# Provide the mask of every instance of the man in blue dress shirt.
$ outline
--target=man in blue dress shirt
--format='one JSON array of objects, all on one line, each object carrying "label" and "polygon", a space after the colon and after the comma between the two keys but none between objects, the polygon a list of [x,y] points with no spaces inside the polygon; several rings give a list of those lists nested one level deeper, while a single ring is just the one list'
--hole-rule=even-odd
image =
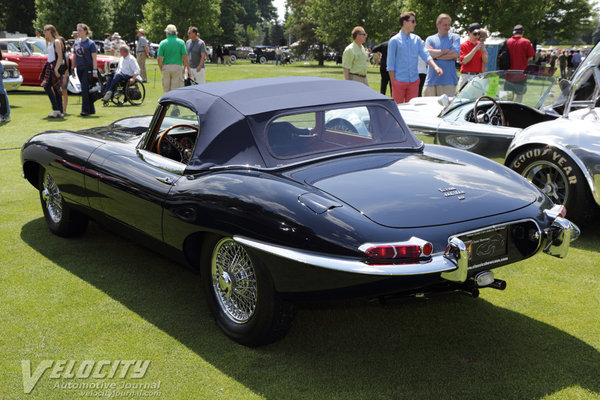
[{"label": "man in blue dress shirt", "polygon": [[443,73],[442,69],[435,63],[427,51],[421,38],[413,33],[416,25],[415,12],[404,12],[400,16],[401,31],[388,41],[387,68],[392,84],[392,96],[396,103],[402,103],[407,102],[418,95],[419,80],[418,65],[418,58],[420,57],[431,66],[430,70],[439,75]]},{"label": "man in blue dress shirt", "polygon": [[428,72],[423,90],[423,96],[439,96],[443,94],[450,96],[455,96],[458,79],[456,69],[456,60],[459,56],[460,52],[460,36],[450,32],[451,23],[452,21],[450,16],[446,14],[440,14],[437,19],[436,24],[438,30],[437,34],[430,36],[426,39],[425,45],[431,56],[442,69],[445,72],[440,76],[430,69]]}]

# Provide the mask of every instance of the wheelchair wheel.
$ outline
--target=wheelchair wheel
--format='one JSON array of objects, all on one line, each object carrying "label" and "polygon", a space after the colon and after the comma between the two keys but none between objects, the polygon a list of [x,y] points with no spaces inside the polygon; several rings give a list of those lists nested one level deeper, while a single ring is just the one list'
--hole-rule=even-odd
[{"label": "wheelchair wheel", "polygon": [[115,105],[120,106],[121,106],[127,101],[125,93],[121,85],[118,85],[115,91],[112,96],[111,100]]},{"label": "wheelchair wheel", "polygon": [[125,91],[127,99],[131,105],[141,105],[145,98],[145,87],[143,83],[137,80],[132,84],[128,82],[125,87]]}]

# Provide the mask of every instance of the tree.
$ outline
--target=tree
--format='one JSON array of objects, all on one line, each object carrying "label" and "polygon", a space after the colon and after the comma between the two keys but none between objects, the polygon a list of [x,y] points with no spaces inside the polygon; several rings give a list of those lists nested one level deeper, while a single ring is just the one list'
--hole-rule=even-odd
[{"label": "tree", "polygon": [[295,30],[301,30],[308,26],[314,26],[315,39],[328,44],[351,42],[350,33],[354,25],[363,25],[372,41],[379,42],[387,39],[390,32],[399,30],[398,18],[402,11],[414,10],[418,22],[415,33],[424,38],[437,32],[435,22],[439,13],[448,13],[463,33],[471,22],[478,22],[493,32],[498,32],[505,37],[509,37],[515,24],[524,24],[526,36],[534,41],[541,41],[554,37],[562,41],[574,40],[591,27],[592,8],[586,0],[532,0],[528,1],[516,0],[374,0],[369,2],[354,0],[288,0],[288,5],[292,14],[287,26],[290,30],[293,23],[300,27]]},{"label": "tree", "polygon": [[597,22],[596,28],[595,29],[592,35],[592,44],[596,45],[599,41],[600,43],[600,18]]},{"label": "tree", "polygon": [[97,0],[93,1],[83,0],[35,0],[37,15],[33,25],[38,29],[46,24],[50,24],[54,25],[59,33],[66,38],[71,37],[70,33],[76,29],[77,24],[82,22],[87,24],[92,32],[98,38],[111,27],[110,21],[113,13],[112,4],[110,0]]},{"label": "tree", "polygon": [[241,43],[243,40],[245,35],[241,35],[239,30],[235,28],[238,24],[238,20],[242,17],[245,16],[246,12],[242,6],[235,0],[222,0],[220,6],[219,26],[222,33],[220,36],[213,37],[212,41],[216,43],[226,44],[230,43],[235,44]]},{"label": "tree", "polygon": [[285,40],[283,27],[276,21],[272,26],[270,30],[270,36],[269,38],[270,44],[274,45],[278,45],[280,46],[285,45]]},{"label": "tree", "polygon": [[35,18],[35,0],[21,0],[16,2],[3,1],[0,5],[0,31],[16,32],[33,34],[35,29],[34,28],[33,22]]},{"label": "tree", "polygon": [[218,25],[220,8],[219,9],[220,0],[196,0],[191,2],[186,0],[148,0],[143,9],[143,13],[144,17],[142,25],[146,30],[148,37],[153,41],[162,41],[165,37],[164,30],[168,24],[174,24],[177,28],[179,33],[179,37],[183,38],[189,26],[197,26],[201,37],[207,37],[221,34],[221,30]]},{"label": "tree", "polygon": [[423,38],[436,32],[435,21],[438,15],[442,12],[449,14],[462,31],[466,30],[470,23],[477,22],[493,32],[499,32],[501,37],[510,37],[514,26],[521,23],[525,29],[525,35],[533,41],[543,41],[548,39],[555,38],[560,41],[568,41],[576,38],[591,27],[592,8],[586,0],[533,0],[529,1],[513,0],[408,0],[407,7],[416,12],[418,23],[415,33],[419,34]]},{"label": "tree", "polygon": [[142,26],[137,26],[143,19],[143,15],[142,11],[143,5],[147,2],[144,0],[112,0],[113,4],[114,14],[109,32],[110,33],[115,31],[120,33],[123,38],[132,41],[136,40],[136,31]]}]

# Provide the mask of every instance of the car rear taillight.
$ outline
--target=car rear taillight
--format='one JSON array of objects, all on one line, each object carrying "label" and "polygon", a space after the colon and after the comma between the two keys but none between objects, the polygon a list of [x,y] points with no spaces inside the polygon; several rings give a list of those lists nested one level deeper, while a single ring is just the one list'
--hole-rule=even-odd
[{"label": "car rear taillight", "polygon": [[431,255],[433,251],[433,245],[429,242],[414,237],[409,240],[410,241],[393,243],[368,243],[361,246],[358,249],[362,251],[370,258],[378,260],[396,260],[417,259],[423,257],[427,257]]}]

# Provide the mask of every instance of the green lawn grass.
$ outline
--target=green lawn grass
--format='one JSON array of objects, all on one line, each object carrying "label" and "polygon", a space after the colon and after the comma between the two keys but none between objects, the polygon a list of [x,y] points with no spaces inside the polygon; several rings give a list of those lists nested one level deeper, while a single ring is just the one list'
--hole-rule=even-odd
[{"label": "green lawn grass", "polygon": [[[169,399],[584,399],[600,398],[600,230],[593,224],[575,244],[565,261],[543,255],[497,270],[497,276],[509,282],[506,291],[484,290],[478,300],[459,294],[395,301],[384,305],[363,300],[301,306],[288,337],[275,344],[251,350],[229,341],[216,327],[205,304],[198,276],[148,249],[92,224],[82,238],[64,239],[52,235],[45,226],[37,192],[20,175],[19,146],[33,134],[48,129],[78,129],[106,124],[121,117],[152,113],[161,94],[159,76],[151,64],[147,99],[141,107],[97,107],[96,117],[80,118],[78,97],[70,97],[69,115],[63,120],[48,120],[49,102],[40,88],[26,88],[10,95],[13,122],[0,127],[0,338],[0,399],[84,399],[83,391],[55,388],[55,384],[101,382],[161,384],[156,398]],[[47,370],[29,396],[23,392],[22,360],[31,360],[32,370],[43,360],[151,360],[146,376],[140,379],[54,379]],[[312,64],[281,67],[240,63],[231,67],[208,65],[207,81],[282,75],[314,75],[341,78],[341,68],[330,65],[320,69]],[[378,70],[372,67],[369,76],[372,87],[379,87]]]}]

